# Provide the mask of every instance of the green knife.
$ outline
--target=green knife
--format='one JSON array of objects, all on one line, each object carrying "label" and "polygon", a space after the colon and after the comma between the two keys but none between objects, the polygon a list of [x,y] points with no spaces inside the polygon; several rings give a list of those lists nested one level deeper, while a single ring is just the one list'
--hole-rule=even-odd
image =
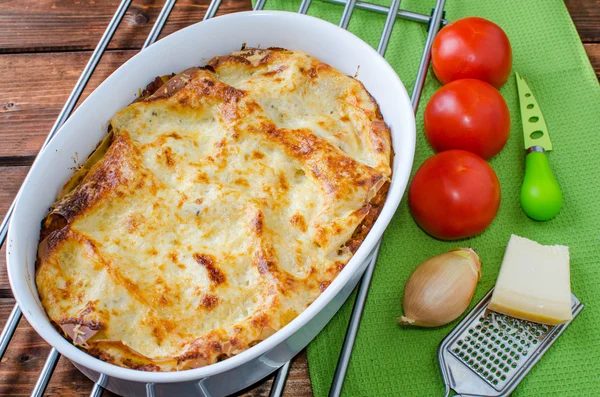
[{"label": "green knife", "polygon": [[516,72],[517,87],[518,89],[526,155],[525,174],[521,190],[520,200],[524,212],[531,218],[538,221],[547,221],[557,215],[561,208],[563,200],[561,189],[553,174],[545,152],[552,150],[552,145],[544,118],[537,102],[525,80]]}]

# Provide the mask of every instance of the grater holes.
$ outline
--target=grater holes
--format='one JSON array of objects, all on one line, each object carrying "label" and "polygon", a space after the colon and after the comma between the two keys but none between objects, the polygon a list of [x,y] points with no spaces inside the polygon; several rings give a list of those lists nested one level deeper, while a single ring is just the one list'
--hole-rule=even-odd
[{"label": "grater holes", "polygon": [[504,375],[503,374],[500,378],[501,381],[505,381],[506,380],[506,376]]}]

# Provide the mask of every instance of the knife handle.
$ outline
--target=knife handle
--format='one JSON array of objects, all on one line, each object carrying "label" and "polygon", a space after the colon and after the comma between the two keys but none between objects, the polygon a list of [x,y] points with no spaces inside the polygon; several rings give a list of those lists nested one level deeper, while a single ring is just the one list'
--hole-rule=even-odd
[{"label": "knife handle", "polygon": [[541,146],[533,146],[527,150],[524,181],[522,185],[520,199],[523,210],[529,217],[537,221],[546,221],[551,219],[558,214],[561,208],[563,200],[561,189],[553,174],[547,157],[544,150]]}]

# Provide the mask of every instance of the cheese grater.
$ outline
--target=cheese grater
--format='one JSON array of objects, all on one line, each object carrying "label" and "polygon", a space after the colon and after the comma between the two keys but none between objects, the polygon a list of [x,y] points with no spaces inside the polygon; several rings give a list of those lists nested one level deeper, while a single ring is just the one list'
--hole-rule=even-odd
[{"label": "cheese grater", "polygon": [[[555,326],[545,325],[517,319],[487,310],[492,295],[493,287],[475,307],[439,345],[438,356],[446,390],[445,397],[450,395],[451,389],[457,392],[458,396],[489,397],[508,396],[571,322]],[[583,308],[583,304],[572,294],[573,320]]]}]

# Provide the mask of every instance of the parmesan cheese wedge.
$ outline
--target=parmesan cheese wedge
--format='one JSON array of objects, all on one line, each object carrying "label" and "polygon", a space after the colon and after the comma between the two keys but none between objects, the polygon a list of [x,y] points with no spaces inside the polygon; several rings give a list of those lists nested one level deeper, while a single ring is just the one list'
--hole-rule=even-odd
[{"label": "parmesan cheese wedge", "polygon": [[554,325],[572,320],[570,280],[569,255],[568,247],[558,245],[546,246],[522,237],[512,235],[507,246],[497,282],[488,309],[500,313],[516,318],[539,323]]}]

